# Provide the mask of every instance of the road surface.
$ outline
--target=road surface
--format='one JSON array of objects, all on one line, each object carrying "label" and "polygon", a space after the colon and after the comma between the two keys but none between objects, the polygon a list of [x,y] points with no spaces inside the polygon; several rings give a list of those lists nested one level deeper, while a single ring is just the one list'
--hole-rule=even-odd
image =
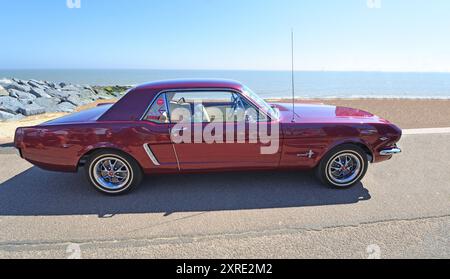
[{"label": "road surface", "polygon": [[223,174],[156,176],[147,177],[142,186],[128,195],[120,197],[109,197],[98,193],[87,184],[83,174],[64,174],[41,171],[19,158],[12,148],[0,147],[0,258],[96,258],[325,258],[450,258],[450,134],[412,134],[404,136],[400,144],[404,153],[385,163],[372,165],[362,183],[348,190],[331,189],[319,184],[312,173],[286,172],[227,173]]}]

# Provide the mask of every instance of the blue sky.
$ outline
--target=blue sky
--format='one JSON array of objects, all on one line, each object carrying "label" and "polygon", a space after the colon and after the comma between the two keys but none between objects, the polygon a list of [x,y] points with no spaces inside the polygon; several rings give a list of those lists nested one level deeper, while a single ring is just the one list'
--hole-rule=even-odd
[{"label": "blue sky", "polygon": [[366,0],[156,0],[81,0],[81,9],[68,9],[65,0],[0,0],[1,13],[0,22],[0,69],[61,68],[75,69],[93,68],[108,69],[230,69],[285,70],[290,68],[290,27],[295,29],[296,70],[379,71],[450,71],[450,0],[371,0],[381,2],[381,8],[369,8]]}]

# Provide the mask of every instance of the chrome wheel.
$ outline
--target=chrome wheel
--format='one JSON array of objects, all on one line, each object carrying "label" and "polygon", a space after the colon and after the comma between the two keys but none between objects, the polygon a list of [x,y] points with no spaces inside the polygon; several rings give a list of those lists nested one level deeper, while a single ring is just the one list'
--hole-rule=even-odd
[{"label": "chrome wheel", "polygon": [[347,186],[351,184],[360,177],[363,166],[363,161],[358,154],[350,151],[346,151],[338,154],[330,159],[327,165],[328,176],[331,180],[331,182],[337,186]]},{"label": "chrome wheel", "polygon": [[127,186],[132,178],[132,173],[131,168],[127,162],[123,159],[117,156],[109,156],[98,159],[92,169],[92,174],[95,180],[100,186],[106,190],[115,191],[119,190]]}]

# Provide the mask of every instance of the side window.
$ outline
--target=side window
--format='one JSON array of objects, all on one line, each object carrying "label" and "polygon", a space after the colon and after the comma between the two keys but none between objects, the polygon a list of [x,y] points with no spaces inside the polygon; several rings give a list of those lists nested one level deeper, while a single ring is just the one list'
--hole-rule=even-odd
[{"label": "side window", "polygon": [[185,92],[167,93],[167,97],[169,104],[169,108],[172,122],[177,123],[188,119],[192,122],[197,123],[222,122],[222,123],[239,122],[245,121],[250,122],[264,121],[268,118],[263,114],[257,111],[254,106],[250,105],[248,101],[239,94],[233,92],[223,91],[200,91],[196,92]]},{"label": "side window", "polygon": [[160,94],[157,98],[153,103],[144,119],[144,120],[152,122],[161,124],[170,123],[168,115],[168,110],[166,105],[165,94]]}]

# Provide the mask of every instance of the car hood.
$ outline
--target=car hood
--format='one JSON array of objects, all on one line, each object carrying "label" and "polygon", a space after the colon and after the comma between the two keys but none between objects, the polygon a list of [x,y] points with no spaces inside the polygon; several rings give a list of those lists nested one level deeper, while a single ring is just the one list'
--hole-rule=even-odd
[{"label": "car hood", "polygon": [[44,123],[41,125],[58,125],[74,123],[87,123],[95,121],[102,115],[110,108],[111,108],[112,104],[107,104],[109,105],[101,105],[94,108],[75,113],[59,118]]},{"label": "car hood", "polygon": [[[359,109],[355,109],[346,107],[325,105],[321,104],[301,104],[294,104],[294,122],[345,122],[372,123],[376,122],[389,123],[388,121],[368,112]],[[292,104],[284,103],[276,103],[271,104],[280,111],[280,122],[292,122],[293,115],[292,110],[293,109]]]}]

